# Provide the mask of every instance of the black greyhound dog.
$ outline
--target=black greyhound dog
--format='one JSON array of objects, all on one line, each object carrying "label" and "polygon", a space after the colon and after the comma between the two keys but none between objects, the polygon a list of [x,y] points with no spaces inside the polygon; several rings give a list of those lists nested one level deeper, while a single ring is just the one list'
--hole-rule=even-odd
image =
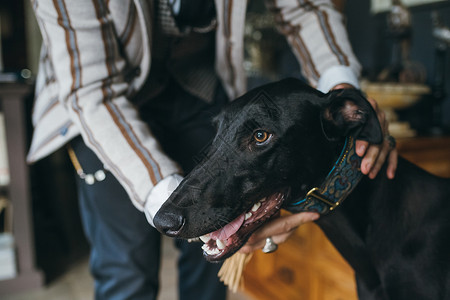
[{"label": "black greyhound dog", "polygon": [[354,153],[354,138],[381,144],[383,136],[376,114],[361,93],[355,90],[341,90],[323,94],[295,79],[285,79],[253,90],[229,104],[216,119],[217,135],[197,166],[183,181],[156,215],[154,221],[157,228],[165,234],[182,238],[200,237],[204,244],[204,256],[210,261],[220,261],[230,256],[242,246],[253,232],[283,208],[291,212],[316,211],[322,214],[317,223],[354,270],[360,299],[450,299],[450,179],[437,178],[400,157],[395,178],[390,180],[385,177],[385,166],[374,180],[362,176],[359,170],[360,160]]}]

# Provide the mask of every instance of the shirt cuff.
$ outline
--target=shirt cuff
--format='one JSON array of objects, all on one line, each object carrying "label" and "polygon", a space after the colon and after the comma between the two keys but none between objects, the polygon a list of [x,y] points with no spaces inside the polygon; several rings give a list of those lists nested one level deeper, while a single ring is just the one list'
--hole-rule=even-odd
[{"label": "shirt cuff", "polygon": [[358,89],[360,88],[357,76],[354,72],[350,67],[346,66],[338,65],[340,66],[334,66],[328,69],[323,73],[318,82],[317,89],[323,93],[327,93],[335,86],[339,84],[346,83],[351,85]]},{"label": "shirt cuff", "polygon": [[159,210],[163,204],[170,196],[175,189],[176,189],[183,179],[183,177],[177,174],[173,174],[165,178],[156,184],[152,189],[146,200],[144,207],[144,212],[147,219],[148,223],[154,227],[153,219],[156,214]]}]

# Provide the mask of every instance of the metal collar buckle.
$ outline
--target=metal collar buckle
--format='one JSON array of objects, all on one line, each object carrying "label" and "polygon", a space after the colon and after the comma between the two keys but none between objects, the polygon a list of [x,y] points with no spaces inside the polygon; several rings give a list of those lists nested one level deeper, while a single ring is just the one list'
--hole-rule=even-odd
[{"label": "metal collar buckle", "polygon": [[345,141],[344,146],[339,157],[321,185],[320,187],[312,188],[303,199],[289,205],[291,207],[296,211],[310,211],[317,212],[321,214],[325,214],[333,210],[341,204],[357,185],[363,176],[360,170],[361,158],[356,154],[355,147],[355,139],[350,135]]},{"label": "metal collar buckle", "polygon": [[306,198],[310,198],[311,197],[316,199],[324,203],[329,206],[329,210],[331,211],[340,205],[340,201],[334,202],[333,202],[329,200],[322,194],[321,193],[319,188],[315,187],[316,188],[313,188],[307,193]]}]

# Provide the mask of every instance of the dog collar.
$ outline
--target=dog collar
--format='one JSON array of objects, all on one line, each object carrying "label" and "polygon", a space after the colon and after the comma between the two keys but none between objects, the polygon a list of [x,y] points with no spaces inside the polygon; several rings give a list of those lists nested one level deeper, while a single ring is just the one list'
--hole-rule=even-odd
[{"label": "dog collar", "polygon": [[325,214],[331,211],[341,204],[357,185],[363,176],[360,170],[360,166],[362,158],[357,155],[355,149],[355,139],[351,136],[346,138],[342,152],[331,170],[320,187],[314,187],[308,192],[305,198],[288,206],[296,207],[296,210],[312,212],[316,212],[321,214]]}]

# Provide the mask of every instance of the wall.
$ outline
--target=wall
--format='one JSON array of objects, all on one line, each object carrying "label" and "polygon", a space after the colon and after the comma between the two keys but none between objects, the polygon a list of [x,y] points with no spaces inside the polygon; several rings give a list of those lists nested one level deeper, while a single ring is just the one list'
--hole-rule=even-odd
[{"label": "wall", "polygon": [[25,26],[25,31],[27,43],[27,60],[28,64],[27,68],[31,70],[33,74],[37,74],[38,69],[39,53],[42,41],[41,35],[30,1],[25,1],[24,4]]},{"label": "wall", "polygon": [[[370,14],[370,0],[347,0],[345,11],[347,18],[347,25],[350,39],[354,49],[355,53],[360,60],[363,66],[365,75],[373,78],[384,67],[390,62],[391,44],[389,40],[386,36],[386,13],[382,13],[374,15]],[[427,71],[427,84],[433,85],[433,74],[435,69],[434,62],[435,41],[432,35],[432,26],[431,13],[433,9],[437,9],[445,25],[450,27],[450,1],[444,1],[444,2],[432,5],[424,5],[411,8],[412,18],[413,22],[412,33],[411,59],[423,63]],[[445,67],[446,81],[445,90],[447,94],[443,104],[443,122],[450,127],[450,80],[450,49],[447,51]]]}]

